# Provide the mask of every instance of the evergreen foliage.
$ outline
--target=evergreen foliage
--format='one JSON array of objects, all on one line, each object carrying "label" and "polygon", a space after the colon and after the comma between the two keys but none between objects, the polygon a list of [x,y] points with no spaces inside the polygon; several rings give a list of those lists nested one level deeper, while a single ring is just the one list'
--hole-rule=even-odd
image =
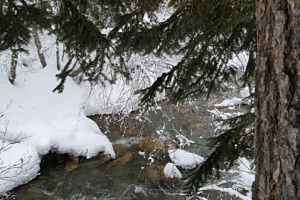
[{"label": "evergreen foliage", "polygon": [[[255,24],[255,3],[250,0],[240,0],[236,1],[230,0],[214,0],[210,1],[194,0],[177,3],[175,13],[167,20],[159,24],[152,29],[154,35],[160,32],[160,36],[151,37],[150,41],[158,45],[149,51],[158,53],[158,54],[170,52],[183,55],[182,60],[167,73],[158,78],[152,86],[141,91],[143,96],[142,101],[145,102],[151,100],[159,89],[166,91],[169,96],[171,101],[176,101],[181,100],[187,97],[196,97],[200,94],[206,94],[208,98],[213,90],[222,88],[224,84],[232,82],[238,70],[237,67],[228,61],[241,52],[252,52],[247,65],[246,76],[247,80],[253,76],[253,63],[255,63],[253,53],[255,50],[256,33]],[[146,38],[136,38],[136,40],[147,40],[148,34],[144,33],[138,33]],[[144,48],[152,47],[152,45],[148,45]],[[133,48],[129,46],[125,48]]]},{"label": "evergreen foliage", "polygon": [[225,121],[222,125],[230,127],[230,128],[223,130],[216,138],[211,138],[209,143],[210,147],[214,149],[210,156],[189,175],[189,180],[186,186],[189,191],[196,191],[210,176],[214,174],[219,176],[219,170],[227,170],[234,166],[239,157],[253,158],[254,127],[255,113],[248,112],[244,114],[239,116],[233,117]]},{"label": "evergreen foliage", "polygon": [[54,18],[56,27],[54,31],[60,41],[63,42],[70,52],[69,62],[65,66],[61,73],[57,76],[62,82],[53,90],[56,91],[62,92],[63,88],[63,84],[67,76],[74,76],[81,75],[81,80],[85,78],[91,82],[103,82],[108,81],[112,83],[115,81],[117,73],[121,74],[127,78],[131,77],[130,76],[125,65],[124,59],[122,55],[118,54],[112,41],[107,38],[105,34],[101,33],[101,29],[105,28],[104,18],[99,20],[99,11],[95,11],[90,3],[96,3],[92,1],[74,1],[68,0],[60,2],[60,6],[59,11]]},{"label": "evergreen foliage", "polygon": [[19,2],[11,0],[7,1],[1,1],[0,4],[0,51],[8,49],[12,47],[18,48],[18,51],[27,51],[23,47],[28,44],[31,37],[31,31],[33,26],[36,26],[42,29],[49,29],[51,24],[50,14],[46,8],[46,7],[39,8],[36,4],[28,3],[24,0]]}]

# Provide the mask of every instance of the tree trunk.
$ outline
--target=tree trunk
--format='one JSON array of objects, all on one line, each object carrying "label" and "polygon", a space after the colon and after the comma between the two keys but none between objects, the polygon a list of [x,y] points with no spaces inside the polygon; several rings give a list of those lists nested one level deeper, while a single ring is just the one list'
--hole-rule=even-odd
[{"label": "tree trunk", "polygon": [[15,77],[16,79],[16,74],[18,59],[18,49],[16,47],[12,47],[11,50],[12,53],[11,58],[11,65],[9,77],[9,81],[14,85]]},{"label": "tree trunk", "polygon": [[33,33],[35,44],[37,48],[39,58],[41,63],[44,69],[45,66],[46,67],[47,64],[43,53],[41,51],[42,47],[38,33],[37,27],[36,26],[33,30]]},{"label": "tree trunk", "polygon": [[56,60],[57,64],[56,62],[57,70],[60,70],[60,62],[59,58],[60,60],[59,53],[59,42],[57,38],[56,41]]},{"label": "tree trunk", "polygon": [[256,87],[255,95],[256,99],[255,105],[256,111],[255,157],[256,170],[255,181],[253,184],[253,199],[283,199],[292,200],[300,199],[300,93],[300,3],[296,0],[257,0],[256,8],[257,26],[257,65],[255,81]]}]

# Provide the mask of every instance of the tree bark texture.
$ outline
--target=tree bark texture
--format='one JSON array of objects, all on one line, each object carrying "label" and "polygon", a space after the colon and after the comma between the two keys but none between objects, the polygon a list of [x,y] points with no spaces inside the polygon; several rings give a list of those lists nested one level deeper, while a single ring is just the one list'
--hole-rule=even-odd
[{"label": "tree bark texture", "polygon": [[39,36],[38,31],[36,26],[33,30],[33,33],[35,44],[37,48],[38,55],[41,63],[44,69],[45,66],[46,67],[47,64],[43,53],[41,51],[42,47]]},{"label": "tree bark texture", "polygon": [[300,96],[300,0],[257,0],[256,4],[257,30],[257,65],[255,81],[255,93],[256,122],[255,145],[255,157],[256,171],[255,180],[253,184],[253,199],[282,199],[293,200],[300,199]]},{"label": "tree bark texture", "polygon": [[11,50],[12,53],[11,58],[11,64],[9,76],[9,81],[12,82],[10,83],[14,85],[15,80],[16,76],[17,67],[18,61],[18,49],[16,47],[12,47]]}]

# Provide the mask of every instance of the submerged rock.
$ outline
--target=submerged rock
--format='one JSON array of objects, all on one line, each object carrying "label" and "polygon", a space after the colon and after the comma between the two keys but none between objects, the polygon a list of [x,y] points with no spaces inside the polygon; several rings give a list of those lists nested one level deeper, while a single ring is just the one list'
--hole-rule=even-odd
[{"label": "submerged rock", "polygon": [[72,171],[78,168],[79,164],[79,160],[78,157],[70,157],[66,160],[65,169],[67,171]]},{"label": "submerged rock", "polygon": [[61,181],[56,184],[59,188],[60,187],[64,185],[64,181]]},{"label": "submerged rock", "polygon": [[167,187],[172,188],[176,188],[180,186],[180,179],[173,177],[175,178],[166,178],[164,179],[164,183]]},{"label": "submerged rock", "polygon": [[164,147],[166,151],[173,149],[177,149],[180,148],[180,142],[178,138],[172,138],[168,139],[164,141]]},{"label": "submerged rock", "polygon": [[121,169],[129,163],[133,158],[133,154],[131,153],[132,152],[128,153],[123,156],[118,160],[114,160],[108,164],[107,168],[109,169],[109,168],[113,167],[117,167],[117,169]]},{"label": "submerged rock", "polygon": [[182,108],[178,110],[178,113],[181,114],[185,114],[189,111],[187,110],[188,109]]},{"label": "submerged rock", "polygon": [[121,127],[121,134],[125,137],[132,137],[143,136],[148,134],[146,130],[140,127]]},{"label": "submerged rock", "polygon": [[157,138],[146,136],[148,137],[146,137],[138,144],[138,148],[143,150],[148,156],[151,153],[156,153],[160,151],[161,147],[160,143]]},{"label": "submerged rock", "polygon": [[155,180],[164,180],[165,178],[164,170],[164,166],[162,165],[150,165],[145,167],[145,173],[148,178]]},{"label": "submerged rock", "polygon": [[114,152],[115,150],[116,155],[120,157],[121,156],[126,155],[124,154],[128,153],[130,147],[128,145],[124,144],[113,144]]},{"label": "submerged rock", "polygon": [[201,127],[203,125],[201,123],[197,122],[190,122],[190,124],[189,122],[187,126],[188,128],[189,129],[196,129]]},{"label": "submerged rock", "polygon": [[133,154],[132,153],[128,153],[126,154],[122,157],[121,157],[119,161],[119,165],[125,165],[129,163],[132,159],[133,158]]}]

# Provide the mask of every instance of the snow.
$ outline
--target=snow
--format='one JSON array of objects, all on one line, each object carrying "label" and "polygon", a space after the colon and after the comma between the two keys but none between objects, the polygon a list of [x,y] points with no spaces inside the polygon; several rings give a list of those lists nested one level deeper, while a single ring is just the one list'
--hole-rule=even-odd
[{"label": "snow", "polygon": [[188,138],[181,134],[177,134],[175,137],[179,140],[179,144],[180,148],[184,148],[186,145],[189,146],[191,145],[189,144],[195,144],[195,142],[191,140],[188,139]]},{"label": "snow", "polygon": [[242,104],[243,103],[242,98],[241,98],[233,97],[235,98],[223,100],[220,104],[216,104],[213,106],[218,107],[229,107]]},{"label": "snow", "polygon": [[243,200],[248,200],[252,199],[247,196],[245,196],[240,193],[236,190],[232,188],[223,188],[219,187],[215,184],[213,184],[205,187],[200,188],[200,192],[198,193],[201,193],[201,191],[210,190],[216,190],[221,192],[225,192],[231,195],[231,196],[235,196]]},{"label": "snow", "polygon": [[213,118],[215,117],[223,119],[223,120],[228,119],[228,116],[231,114],[229,113],[228,112],[229,115],[227,115],[227,113],[225,113],[221,112],[217,109],[213,109],[215,110],[209,110],[207,111],[211,113]]},{"label": "snow", "polygon": [[247,195],[247,196],[250,200],[252,196],[251,188],[255,178],[254,171],[255,170],[251,169],[251,162],[245,158],[240,158],[239,161],[238,171],[239,173],[238,181],[242,183],[243,185],[243,187],[247,188],[249,192]]},{"label": "snow", "polygon": [[55,76],[58,72],[54,66],[47,66],[46,68],[39,70],[34,73],[27,73],[26,76],[17,79],[15,86],[11,85],[7,79],[1,78],[0,83],[0,91],[1,95],[0,104],[0,138],[2,145],[0,157],[0,194],[10,190],[19,185],[28,182],[38,175],[41,158],[50,151],[55,151],[59,153],[67,153],[74,156],[83,156],[91,158],[102,152],[110,155],[113,159],[115,155],[112,145],[106,136],[100,131],[99,127],[84,114],[82,100],[86,90],[84,85],[77,85],[72,79],[68,78],[65,83],[65,89],[63,93],[59,94],[51,92],[58,83]]},{"label": "snow", "polygon": [[164,171],[165,177],[170,178],[182,178],[182,174],[181,173],[174,164],[169,162],[169,163],[166,164],[164,168]]},{"label": "snow", "polygon": [[[179,62],[179,57],[175,57],[157,58],[156,56],[150,55],[142,56],[135,54],[130,57],[126,64],[130,67],[131,76],[132,80],[129,82],[120,77],[117,79],[116,83],[112,85],[108,84],[104,86],[102,85],[96,85],[87,90],[85,95],[86,99],[84,103],[85,105],[84,111],[88,115],[102,114],[121,113],[129,113],[140,108],[139,105],[139,95],[136,95],[135,92],[141,89],[149,87],[156,79],[161,73],[165,72],[173,65]],[[158,101],[164,99],[164,95],[162,94],[157,96],[155,100]]]},{"label": "snow", "polygon": [[40,157],[38,153],[35,148],[30,146],[25,143],[17,143],[13,145],[7,142],[2,142],[2,145],[8,148],[1,153],[0,168],[0,194],[9,190],[19,185],[19,184],[23,184],[29,181],[35,177],[39,171]]},{"label": "snow", "polygon": [[192,169],[196,167],[196,166],[204,161],[204,158],[194,153],[191,153],[181,149],[177,149],[175,150],[168,150],[169,156],[173,163],[177,166],[179,166],[185,169]]},{"label": "snow", "polygon": [[[251,163],[254,161],[250,161],[245,158],[240,158],[236,169],[229,170],[228,173],[233,174],[237,174],[237,178],[236,176],[232,177],[234,178],[229,180],[224,180],[216,184],[212,184],[201,188],[199,189],[199,193],[206,190],[216,190],[221,192],[225,192],[231,195],[231,196],[235,196],[243,200],[251,200],[252,198],[252,194],[251,189],[255,176],[254,177],[254,172],[251,168]],[[232,182],[234,186],[226,188],[222,187],[222,185],[227,183],[228,182]],[[240,194],[242,193],[238,192],[242,190],[243,190],[245,191],[246,195]]]},{"label": "snow", "polygon": [[251,96],[250,95],[249,87],[244,87],[246,88],[242,88],[239,93],[240,93],[241,97],[244,98]]}]

